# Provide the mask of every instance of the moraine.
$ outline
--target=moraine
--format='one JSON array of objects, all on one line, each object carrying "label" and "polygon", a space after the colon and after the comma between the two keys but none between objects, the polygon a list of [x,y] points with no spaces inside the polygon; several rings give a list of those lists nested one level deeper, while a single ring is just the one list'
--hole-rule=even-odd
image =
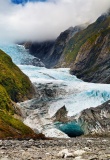
[{"label": "moraine", "polygon": [[19,104],[23,114],[24,119],[24,123],[31,127],[32,128],[37,132],[41,132],[45,134],[47,136],[59,137],[63,137],[67,138],[67,135],[57,129],[55,124],[54,121],[54,116],[57,111],[64,106],[66,107],[68,117],[71,117],[78,114],[83,110],[87,108],[94,107],[95,107],[109,100],[110,100],[110,85],[108,84],[101,84],[87,83],[80,80],[75,76],[70,75],[69,72],[69,68],[49,69],[44,68],[46,67],[38,67],[30,65],[25,65],[26,60],[32,61],[31,60],[35,58],[29,54],[27,50],[25,50],[23,46],[21,46],[14,44],[1,44],[0,47],[2,49],[8,54],[10,55],[14,63],[18,65],[23,72],[27,75],[34,84],[36,88],[36,97],[32,100],[24,102],[23,102]]}]

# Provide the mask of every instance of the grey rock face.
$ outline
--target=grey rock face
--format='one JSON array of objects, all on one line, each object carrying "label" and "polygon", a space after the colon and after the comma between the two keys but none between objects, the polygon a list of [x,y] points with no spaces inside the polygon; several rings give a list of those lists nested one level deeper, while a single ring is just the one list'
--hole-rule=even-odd
[{"label": "grey rock face", "polygon": [[36,57],[40,58],[40,60],[44,63],[47,68],[55,67],[58,63],[58,62],[60,59],[67,43],[70,39],[73,36],[83,28],[78,26],[76,27],[71,27],[65,31],[61,33],[57,39],[52,41],[41,42],[35,43],[28,42],[24,44],[25,48],[29,49],[30,53],[31,54],[35,56]]},{"label": "grey rock face", "polygon": [[95,108],[91,108],[83,110],[82,112],[77,115],[73,116],[74,117],[69,117],[67,116],[67,112],[65,106],[58,110],[54,116],[54,121],[62,122],[63,126],[65,124],[69,124],[69,122],[75,123],[79,125],[83,131],[84,133],[84,135],[93,136],[108,136],[109,138],[110,134],[110,101],[107,102]]},{"label": "grey rock face", "polygon": [[48,55],[48,59],[47,62],[50,66],[48,67],[57,67],[58,64],[63,55],[62,55],[64,50],[67,43],[71,38],[72,37],[78,32],[82,29],[82,28],[78,26],[74,27],[75,28],[71,27],[60,34],[59,36],[55,41],[55,42],[54,46],[53,51],[49,57]]},{"label": "grey rock face", "polygon": [[110,101],[107,102],[95,108],[85,109],[87,110],[82,111],[79,115],[79,117],[77,114],[77,118],[75,117],[72,119],[76,119],[77,123],[80,125],[83,130],[85,135],[89,135],[104,136],[110,136]]},{"label": "grey rock face", "polygon": [[48,63],[48,59],[51,54],[52,54],[55,42],[53,39],[52,41],[40,42],[26,42],[24,45],[26,49],[29,49],[30,54],[31,54],[38,58],[44,63],[47,68],[51,65],[49,64]]},{"label": "grey rock face", "polygon": [[20,64],[25,65],[31,65],[39,67],[45,67],[45,65],[41,62],[39,58],[35,58],[31,59],[27,58],[26,60],[22,60],[24,61]]},{"label": "grey rock face", "polygon": [[[92,82],[97,83],[95,82],[102,83],[110,83],[110,58],[109,49],[110,41],[109,43],[110,36],[108,33],[105,37],[99,36],[96,41],[92,46],[88,46],[87,42],[80,50],[79,54],[78,54],[73,66],[71,70],[71,73],[77,75],[77,77],[83,79],[83,80],[88,82]],[[82,53],[84,54],[81,54]]]},{"label": "grey rock face", "polygon": [[64,106],[58,110],[55,114],[53,118],[54,118],[54,121],[59,122],[65,122],[63,123],[68,122],[67,113],[68,113],[65,106]]},{"label": "grey rock face", "polygon": [[[72,40],[72,44],[71,48],[73,55],[74,58],[72,58],[73,60],[71,64],[71,74],[75,75],[79,78],[84,80],[85,81],[89,82],[102,83],[110,83],[110,48],[109,50],[110,42],[110,33],[109,26],[110,16],[109,11],[108,13],[103,15],[98,18],[96,22],[87,27],[84,31],[79,33],[75,39]],[[77,46],[78,46],[78,48],[74,48]],[[68,54],[70,50],[69,48],[68,52]],[[80,37],[79,40],[77,37]],[[75,40],[75,45],[74,43]],[[75,54],[75,58],[74,56]]]}]

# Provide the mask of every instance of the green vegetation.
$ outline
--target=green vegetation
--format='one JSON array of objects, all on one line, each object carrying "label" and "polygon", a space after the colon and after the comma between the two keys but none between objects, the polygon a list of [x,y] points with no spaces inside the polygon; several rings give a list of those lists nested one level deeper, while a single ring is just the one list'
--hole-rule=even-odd
[{"label": "green vegetation", "polygon": [[12,106],[13,106],[13,105],[5,89],[5,88],[0,85],[0,110],[2,110],[10,112],[13,114],[14,112],[14,110]]},{"label": "green vegetation", "polygon": [[65,57],[64,61],[66,62],[66,66],[67,66],[74,62],[75,61],[76,57],[85,44],[89,45],[87,47],[91,45],[92,48],[92,45],[95,45],[95,41],[96,41],[98,37],[102,36],[102,38],[108,34],[109,32],[110,34],[110,17],[109,15],[106,17],[101,17],[94,23],[88,26],[86,29],[79,32],[74,36],[72,37],[66,46],[65,50],[64,51],[64,55]]},{"label": "green vegetation", "polygon": [[22,73],[20,69],[12,62],[11,58],[2,51],[0,49],[0,83],[6,90],[11,99],[16,102],[25,100],[26,99],[31,98],[34,92],[34,90],[30,81],[26,75]]},{"label": "green vegetation", "polygon": [[20,116],[16,114],[20,112],[17,108],[15,102],[22,101],[26,99],[30,98],[33,96],[34,90],[30,81],[26,75],[22,73],[18,67],[12,62],[11,58],[2,51],[0,49],[0,139],[3,138],[10,138],[8,137],[15,138],[44,138],[44,136],[42,134],[38,135],[34,133],[31,129],[24,124],[18,119],[13,118],[16,117],[20,117]]},{"label": "green vegetation", "polygon": [[35,134],[30,128],[23,124],[23,122],[19,121],[21,120],[16,119],[11,115],[7,112],[5,111],[1,111],[0,109],[0,140],[1,138],[12,137],[17,138],[22,137],[20,138],[27,137],[34,137],[35,135]]},{"label": "green vegetation", "polygon": [[[34,133],[31,129],[24,124],[23,123],[23,122],[18,119],[15,119],[14,117],[17,113],[16,114],[17,108],[15,110],[15,105],[11,100],[8,95],[5,89],[5,88],[0,85],[0,139],[9,138],[40,138],[44,139],[45,138],[44,135],[40,134],[38,135]],[[18,117],[20,117],[19,114]]]}]

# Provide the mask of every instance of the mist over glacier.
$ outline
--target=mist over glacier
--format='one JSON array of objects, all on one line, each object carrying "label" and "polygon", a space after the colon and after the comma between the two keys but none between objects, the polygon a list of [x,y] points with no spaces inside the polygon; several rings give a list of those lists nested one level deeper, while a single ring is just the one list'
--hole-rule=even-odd
[{"label": "mist over glacier", "polygon": [[0,40],[5,41],[42,41],[54,39],[63,31],[69,27],[72,26],[83,24],[87,22],[91,23],[95,21],[103,12],[106,12],[110,5],[110,1],[108,0],[96,0],[98,1],[92,0],[91,1],[85,0],[47,0],[46,2],[36,1],[30,1],[24,5],[12,3],[12,1],[10,0],[1,0],[0,3]]}]

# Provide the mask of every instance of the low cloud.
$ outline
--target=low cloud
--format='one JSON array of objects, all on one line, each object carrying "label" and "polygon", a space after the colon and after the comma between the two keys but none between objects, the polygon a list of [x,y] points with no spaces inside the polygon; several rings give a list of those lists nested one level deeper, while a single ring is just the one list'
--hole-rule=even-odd
[{"label": "low cloud", "polygon": [[27,3],[25,6],[12,4],[9,0],[0,0],[0,40],[3,41],[42,41],[54,39],[63,31],[68,28],[68,27],[86,23],[87,22],[94,22],[100,15],[106,11],[107,11],[110,6],[110,0],[49,0],[46,2]]}]

